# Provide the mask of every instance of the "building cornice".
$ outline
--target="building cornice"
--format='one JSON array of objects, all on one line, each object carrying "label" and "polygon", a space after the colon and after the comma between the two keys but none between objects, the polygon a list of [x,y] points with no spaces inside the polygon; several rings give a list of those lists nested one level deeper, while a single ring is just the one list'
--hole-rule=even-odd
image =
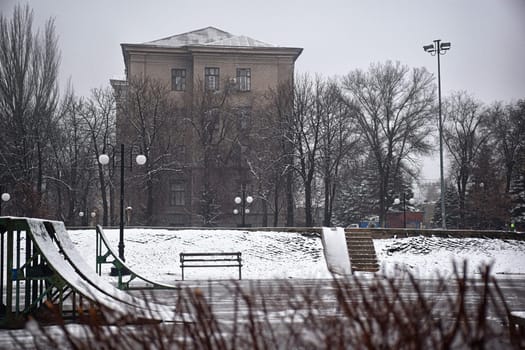
[{"label": "building cornice", "polygon": [[253,56],[254,54],[264,56],[276,56],[289,57],[295,62],[301,54],[303,50],[302,48],[282,47],[248,47],[213,45],[190,45],[178,47],[170,47],[157,45],[143,44],[136,44],[122,43],[121,46],[126,69],[127,70],[130,53],[137,54],[162,54],[171,55],[175,54],[186,55],[193,55],[197,54],[208,55],[242,55],[244,54]]}]

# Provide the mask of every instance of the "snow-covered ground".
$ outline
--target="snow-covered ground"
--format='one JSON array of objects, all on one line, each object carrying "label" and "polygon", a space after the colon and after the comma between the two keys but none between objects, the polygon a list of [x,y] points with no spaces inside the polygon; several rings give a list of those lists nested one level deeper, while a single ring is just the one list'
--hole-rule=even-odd
[{"label": "snow-covered ground", "polygon": [[447,238],[418,236],[409,238],[374,240],[376,252],[384,273],[388,275],[392,274],[396,265],[405,269],[422,278],[434,278],[438,273],[442,276],[448,276],[454,272],[454,263],[460,267],[465,260],[470,275],[479,274],[479,267],[491,263],[491,273],[498,275],[525,275],[525,241],[494,239],[468,238]]},{"label": "snow-covered ground", "polygon": [[[181,271],[179,261],[179,252],[242,252],[243,264],[242,273],[244,279],[297,278],[331,278],[326,264],[325,253],[320,235],[284,232],[224,230],[176,230],[154,229],[125,229],[125,256],[127,265],[137,272],[153,280],[170,283],[181,279]],[[381,265],[381,273],[391,275],[395,273],[396,266],[412,272],[419,278],[430,278],[449,275],[453,270],[453,261],[460,262],[467,259],[470,273],[477,273],[479,265],[492,262],[494,274],[525,274],[525,242],[508,240],[464,238],[460,239],[427,237],[420,237],[374,240],[377,255]],[[95,229],[89,230],[70,230],[71,238],[87,261],[95,267]],[[237,277],[237,270],[233,268],[196,268],[185,270],[185,279],[228,279]],[[119,233],[118,229],[109,229],[105,232],[116,251]],[[110,265],[105,265],[104,269],[109,271]],[[112,278],[105,273],[106,278]]]}]

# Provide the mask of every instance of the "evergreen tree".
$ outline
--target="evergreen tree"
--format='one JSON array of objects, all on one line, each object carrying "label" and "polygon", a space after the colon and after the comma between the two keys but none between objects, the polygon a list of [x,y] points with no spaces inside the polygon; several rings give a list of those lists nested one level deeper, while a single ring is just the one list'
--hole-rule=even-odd
[{"label": "evergreen tree", "polygon": [[377,197],[378,189],[378,184],[376,175],[375,164],[372,157],[367,157],[366,161],[360,162],[351,161],[345,164],[341,180],[343,184],[339,187],[339,191],[336,202],[334,206],[334,216],[333,221],[335,225],[342,226],[347,226],[353,223],[357,223],[371,216],[379,215],[379,205]]},{"label": "evergreen tree", "polygon": [[[447,228],[458,228],[460,222],[459,207],[459,203],[455,187],[449,182],[446,186],[445,198],[446,214],[446,224]],[[442,227],[441,202],[441,197],[435,204],[435,207],[433,221],[433,227]]]},{"label": "evergreen tree", "polygon": [[525,231],[525,149],[522,149],[520,158],[519,166],[516,167],[516,171],[512,177],[510,189],[511,205],[511,221],[516,225],[516,229],[520,231]]},{"label": "evergreen tree", "polygon": [[469,227],[475,229],[505,229],[505,224],[509,222],[509,205],[508,196],[505,190],[505,175],[498,164],[495,154],[495,148],[486,143],[482,148],[475,162],[472,172],[472,180],[469,184],[466,195],[465,216],[465,227]]}]

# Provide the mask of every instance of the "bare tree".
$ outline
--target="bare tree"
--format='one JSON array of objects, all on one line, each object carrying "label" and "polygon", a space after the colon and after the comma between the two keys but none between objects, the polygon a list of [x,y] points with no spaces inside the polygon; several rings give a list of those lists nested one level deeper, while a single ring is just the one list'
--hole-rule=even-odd
[{"label": "bare tree", "polygon": [[248,180],[248,168],[243,157],[243,146],[239,141],[239,131],[236,126],[237,122],[236,114],[231,102],[232,86],[226,83],[223,84],[224,88],[220,90],[212,90],[207,88],[205,82],[198,82],[194,91],[192,102],[186,109],[186,122],[193,132],[196,141],[193,156],[194,161],[202,171],[201,177],[199,206],[196,211],[206,227],[215,225],[217,218],[222,214],[218,196],[219,186],[217,173],[219,165],[224,166],[233,161],[237,161],[237,165],[242,183]]},{"label": "bare tree", "polygon": [[[269,183],[272,183],[273,219],[273,225],[277,226],[280,211],[281,203],[284,200],[284,205],[286,209],[286,226],[294,226],[295,220],[295,215],[294,186],[295,180],[294,163],[295,159],[294,152],[294,131],[292,119],[293,112],[294,90],[293,85],[290,81],[286,81],[275,88],[269,90],[266,99],[268,102],[266,110],[264,127],[266,132],[261,133],[266,139],[261,140],[260,144],[265,151],[269,152],[267,159],[266,169],[270,171],[268,174]],[[277,147],[265,147],[263,146],[268,144]],[[281,200],[281,193],[284,193],[284,199]]]},{"label": "bare tree", "polygon": [[42,202],[44,185],[44,175],[50,147],[49,141],[57,122],[53,118],[58,101],[57,79],[59,59],[54,23],[51,19],[46,23],[43,35],[34,34],[32,29],[33,15],[28,6],[23,7],[16,5],[11,21],[0,14],[0,127],[3,141],[0,150],[1,173],[2,183],[11,184],[15,189],[16,195],[25,215],[45,215],[45,206]]},{"label": "bare tree", "polygon": [[410,173],[410,166],[415,155],[428,153],[431,148],[427,140],[427,136],[430,132],[430,125],[435,97],[435,92],[432,76],[423,68],[411,69],[404,65],[388,61],[383,64],[372,64],[366,73],[358,69],[351,72],[343,78],[342,84],[344,99],[349,107],[357,107],[356,119],[363,137],[376,162],[378,171],[380,220],[384,225],[387,210],[392,201],[390,190],[395,180],[403,169]]},{"label": "bare tree", "polygon": [[[86,129],[82,114],[84,106],[83,101],[75,96],[73,90],[69,88],[62,101],[58,115],[58,126],[56,135],[51,140],[53,156],[50,160],[55,171],[45,178],[56,185],[54,198],[56,217],[71,225],[76,223],[80,212],[87,212],[88,198],[93,186],[94,170],[90,136]],[[87,225],[87,214],[81,220],[83,225]]]},{"label": "bare tree", "polygon": [[452,95],[445,101],[444,108],[445,112],[444,129],[444,140],[450,155],[452,176],[457,187],[460,219],[459,223],[462,228],[465,224],[465,203],[467,188],[473,172],[473,168],[482,146],[489,140],[489,133],[486,127],[487,118],[487,114],[483,112],[481,103],[477,101],[472,97],[463,92],[457,92]]},{"label": "bare tree", "polygon": [[103,225],[113,224],[113,206],[109,204],[112,203],[112,186],[111,182],[113,171],[112,167],[105,167],[97,161],[101,154],[108,153],[108,145],[113,145],[115,138],[115,101],[114,96],[110,88],[101,89],[92,89],[90,98],[88,100],[81,102],[81,108],[82,128],[85,134],[89,135],[90,147],[91,161],[95,162],[98,176],[99,186],[102,203],[103,216]]},{"label": "bare tree", "polygon": [[[141,153],[145,155],[147,159],[144,172],[140,171],[144,176],[137,175],[145,186],[146,192],[146,204],[144,210],[144,222],[149,225],[153,223],[154,202],[155,194],[154,190],[155,184],[159,183],[164,172],[180,171],[178,159],[176,154],[177,148],[176,138],[180,135],[178,129],[181,123],[181,118],[177,118],[177,107],[168,87],[163,81],[151,78],[131,77],[124,92],[126,96],[117,96],[124,102],[119,104],[118,117],[117,122],[120,134],[116,138],[130,142],[130,146],[138,145]],[[138,194],[136,198],[142,198]]]},{"label": "bare tree", "polygon": [[492,137],[491,140],[500,155],[499,158],[505,170],[505,189],[508,194],[515,167],[518,160],[519,153],[525,146],[525,140],[523,136],[525,133],[525,100],[520,100],[514,104],[510,103],[506,105],[500,103],[496,103],[491,106],[488,111],[490,121],[489,125]]},{"label": "bare tree", "polygon": [[320,102],[323,106],[321,120],[320,173],[322,177],[324,186],[324,209],[323,226],[331,226],[331,222],[333,213],[333,206],[340,184],[340,172],[342,164],[345,158],[350,156],[351,152],[355,151],[360,139],[356,132],[355,123],[353,119],[353,113],[355,113],[355,108],[349,108],[341,99],[340,89],[336,82],[332,80],[328,80],[324,89],[319,97]]},{"label": "bare tree", "polygon": [[291,137],[290,144],[293,145],[294,156],[296,160],[294,164],[294,168],[299,177],[304,192],[305,222],[305,226],[313,226],[314,222],[313,211],[313,197],[315,193],[314,182],[318,167],[318,156],[319,156],[321,124],[324,107],[320,101],[321,91],[326,87],[320,76],[313,80],[308,75],[296,76],[294,87],[293,104],[293,110],[288,121],[287,129]]}]

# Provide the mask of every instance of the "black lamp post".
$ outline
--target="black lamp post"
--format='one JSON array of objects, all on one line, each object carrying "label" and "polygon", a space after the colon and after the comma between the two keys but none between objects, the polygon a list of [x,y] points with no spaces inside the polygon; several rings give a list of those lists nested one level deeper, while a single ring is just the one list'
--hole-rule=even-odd
[{"label": "black lamp post", "polygon": [[[246,226],[245,219],[246,214],[249,214],[250,210],[247,207],[247,205],[252,203],[253,201],[253,197],[248,195],[247,197],[246,194],[246,186],[244,183],[242,186],[242,197],[238,196],[234,198],[234,201],[238,206],[240,203],[241,207],[241,212],[240,210],[242,220],[241,227],[245,227]],[[239,210],[237,208],[232,211],[235,215],[239,214]]]},{"label": "black lamp post", "polygon": [[[125,148],[123,143],[120,146],[120,229],[118,249],[119,253],[119,258],[125,262],[124,253],[124,191],[125,187],[124,176],[124,169],[127,168],[132,169],[133,161],[132,162],[133,152],[133,147],[130,148],[129,153],[129,164],[125,165]],[[135,160],[138,165],[143,165],[147,162],[146,156],[141,154],[137,155]],[[109,164],[109,156],[106,154],[101,154],[99,157],[99,162],[103,165]],[[113,160],[112,165],[115,169],[115,152],[113,152]]]},{"label": "black lamp post", "polygon": [[[402,194],[403,206],[403,228],[407,229],[406,228],[406,194],[404,193]],[[394,200],[394,204],[397,205],[401,204],[400,203],[400,199],[399,198],[395,198]],[[415,201],[414,198],[410,198],[408,201],[410,205],[413,205]]]},{"label": "black lamp post", "polygon": [[439,131],[439,141],[440,163],[440,172],[441,194],[441,206],[442,228],[446,230],[445,196],[445,192],[443,156],[443,132],[442,117],[441,90],[440,67],[440,56],[445,54],[449,50],[451,46],[451,42],[442,42],[438,39],[431,44],[423,46],[425,52],[429,53],[433,56],[437,56],[438,68],[438,87]]}]

